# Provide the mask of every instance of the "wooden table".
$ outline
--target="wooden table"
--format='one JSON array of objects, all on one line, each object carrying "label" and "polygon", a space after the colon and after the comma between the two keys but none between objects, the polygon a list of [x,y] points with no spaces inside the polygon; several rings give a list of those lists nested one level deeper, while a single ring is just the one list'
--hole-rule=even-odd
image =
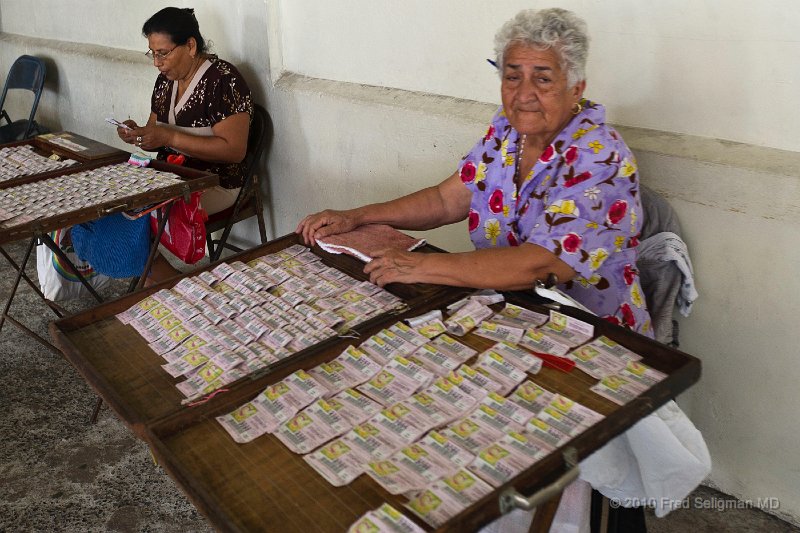
[{"label": "wooden table", "polygon": [[[87,381],[133,431],[149,444],[159,462],[217,529],[225,531],[344,531],[366,512],[387,501],[402,510],[403,499],[389,494],[364,474],[345,487],[332,487],[300,457],[287,450],[273,435],[264,435],[247,444],[236,444],[214,418],[254,398],[262,389],[299,369],[308,369],[337,356],[353,339],[335,339],[307,349],[265,373],[239,380],[205,403],[191,408],[182,406],[173,380],[158,366],[164,363],[133,330],[113,317],[148,294],[178,282],[177,278],[52,324],[50,330],[56,344]],[[596,381],[577,369],[567,374],[547,367],[531,379],[549,389],[563,394],[607,416],[602,420],[445,524],[440,531],[473,531],[500,516],[499,495],[509,488],[529,496],[562,475],[566,468],[564,452],[570,448],[582,459],[700,379],[700,364],[698,359],[574,309],[561,311],[593,324],[596,330],[644,356],[644,362],[669,376],[623,408],[588,390]],[[390,285],[387,289],[404,299],[409,309],[400,315],[380,316],[357,328],[363,339],[398,320],[442,307],[466,295],[465,290],[431,285]],[[298,242],[296,236],[288,236],[227,259],[247,261]],[[325,262],[363,280],[362,264],[349,257],[333,256],[314,248]],[[544,313],[541,300],[526,294],[510,293],[507,300]],[[459,340],[481,351],[494,343],[469,333]]]},{"label": "wooden table", "polygon": [[[157,203],[217,185],[218,175],[168,164],[160,161],[152,161],[150,166],[155,169],[174,173],[185,180],[181,183],[122,198],[101,202],[78,209],[68,210],[49,217],[39,219],[15,226],[0,229],[0,252],[16,272],[16,277],[0,319],[0,332],[7,319],[35,339],[50,349],[57,351],[49,342],[12,317],[9,311],[20,282],[24,279],[41,298],[60,318],[64,314],[58,305],[45,299],[39,288],[24,272],[37,240],[42,242],[69,265],[73,264],[50,237],[49,232],[100,218],[112,214]],[[62,132],[57,134],[48,134],[2,146],[30,145],[40,155],[54,154],[77,161],[75,165],[49,172],[17,178],[0,183],[0,192],[25,184],[74,174],[126,161],[130,154],[70,132]],[[1,245],[28,238],[29,243],[19,264],[3,249]],[[146,268],[139,280],[141,284],[153,260],[171,205],[170,203],[164,211],[156,237],[151,248]],[[72,151],[53,142],[59,139],[69,140],[87,148],[81,151]],[[103,300],[77,270],[73,269],[80,280],[98,302]]]}]

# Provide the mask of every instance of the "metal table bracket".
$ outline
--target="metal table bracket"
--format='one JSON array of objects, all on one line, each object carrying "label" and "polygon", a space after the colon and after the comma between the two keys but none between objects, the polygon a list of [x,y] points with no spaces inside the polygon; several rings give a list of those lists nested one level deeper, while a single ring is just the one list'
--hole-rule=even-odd
[{"label": "metal table bracket", "polygon": [[505,514],[515,509],[532,510],[560,493],[579,476],[580,472],[577,450],[573,447],[565,448],[563,455],[567,471],[551,484],[545,487],[530,497],[526,497],[522,495],[513,488],[506,489],[499,497],[500,510],[501,514]]}]

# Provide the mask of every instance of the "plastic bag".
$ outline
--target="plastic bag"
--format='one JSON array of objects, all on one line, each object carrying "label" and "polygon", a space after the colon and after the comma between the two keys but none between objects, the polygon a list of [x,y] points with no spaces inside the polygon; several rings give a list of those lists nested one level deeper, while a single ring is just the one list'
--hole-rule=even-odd
[{"label": "plastic bag", "polygon": [[[171,210],[160,241],[163,246],[182,261],[188,264],[194,264],[205,256],[206,239],[205,222],[208,218],[207,214],[200,204],[200,197],[203,192],[193,192],[188,203],[181,198],[176,199]],[[157,213],[153,212],[150,219],[151,229],[154,235],[158,228],[158,222]]]},{"label": "plastic bag", "polygon": [[[89,296],[89,291],[84,287],[71,267],[60,259],[46,245],[42,244],[37,247],[37,270],[40,287],[45,297],[52,301],[64,301]],[[101,290],[106,287],[109,281],[109,277],[95,271],[90,264],[78,258],[68,237],[69,233],[69,228],[58,230],[49,234],[53,240],[73,263],[78,272],[97,290]]]}]

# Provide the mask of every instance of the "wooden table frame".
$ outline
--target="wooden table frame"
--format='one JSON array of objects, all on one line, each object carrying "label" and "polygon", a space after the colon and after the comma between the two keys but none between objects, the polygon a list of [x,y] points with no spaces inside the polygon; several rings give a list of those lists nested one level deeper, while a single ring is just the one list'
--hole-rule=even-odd
[{"label": "wooden table frame", "polygon": [[[0,228],[0,253],[17,273],[0,318],[0,331],[7,320],[52,351],[60,353],[51,343],[11,316],[10,309],[21,281],[24,280],[60,319],[64,313],[61,307],[45,298],[41,291],[25,272],[26,267],[36,243],[41,242],[70,267],[80,282],[98,303],[104,301],[48,234],[52,231],[93,220],[116,213],[161,202],[182,196],[187,197],[191,192],[212,187],[218,184],[218,175],[154,160],[149,167],[162,171],[172,172],[183,178],[185,182],[122,198],[108,201],[51,216],[8,228]],[[0,191],[24,184],[70,175],[127,161],[128,154],[119,150],[120,154],[109,159],[87,162],[50,172],[0,182]],[[157,253],[157,249],[172,207],[171,202],[158,211],[158,228],[150,248],[146,264],[141,275],[132,282],[129,291],[141,288]],[[16,263],[1,245],[24,239],[30,240],[20,264]],[[29,143],[40,146],[39,137],[29,141],[22,141],[3,146],[11,146]],[[69,156],[80,160],[74,153]]]},{"label": "wooden table frame", "polygon": [[[160,464],[215,527],[226,532],[279,527],[283,530],[342,530],[362,514],[386,501],[401,509],[402,499],[387,493],[364,475],[345,487],[333,488],[298,457],[284,448],[273,436],[267,435],[243,445],[234,443],[213,417],[227,413],[246,402],[270,384],[301,368],[306,369],[336,357],[351,340],[335,339],[310,348],[282,362],[269,372],[247,377],[225,387],[227,391],[194,408],[182,407],[173,379],[156,366],[160,360],[132,330],[128,334],[114,316],[152,292],[176,284],[180,277],[51,324],[50,330],[58,348],[137,436],[146,441]],[[443,525],[438,531],[459,532],[476,530],[500,516],[499,496],[511,488],[523,494],[532,494],[558,479],[568,466],[563,453],[569,447],[582,459],[696,382],[700,375],[700,362],[691,356],[577,310],[561,309],[564,313],[594,324],[597,335],[606,335],[645,357],[644,362],[669,376],[622,408],[587,390],[596,380],[579,371],[566,374],[546,367],[532,379],[542,386],[563,394],[606,415],[604,419]],[[403,290],[410,308],[400,315],[379,317],[356,328],[364,339],[397,320],[444,306],[466,294],[465,290],[432,286],[393,285],[391,291]],[[298,242],[296,236],[288,236],[226,259],[246,261]],[[362,280],[362,263],[314,249],[327,262]],[[507,300],[541,312],[543,300],[530,294],[508,293]],[[557,501],[556,497],[541,508],[533,527],[542,530],[552,517]],[[493,342],[468,334],[463,340],[477,348],[486,348]],[[266,518],[256,510],[268,509]]]}]

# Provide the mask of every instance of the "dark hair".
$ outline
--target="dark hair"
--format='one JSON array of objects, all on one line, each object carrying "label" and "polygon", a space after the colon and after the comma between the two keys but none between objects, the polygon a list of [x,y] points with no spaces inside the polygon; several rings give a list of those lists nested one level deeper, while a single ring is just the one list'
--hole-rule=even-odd
[{"label": "dark hair", "polygon": [[198,53],[203,53],[207,52],[207,46],[205,41],[200,32],[198,22],[194,14],[194,9],[190,8],[167,7],[161,10],[149,18],[144,24],[142,28],[142,33],[146,37],[153,33],[163,33],[169,35],[173,43],[177,45],[185,45],[192,36],[196,40]]}]

